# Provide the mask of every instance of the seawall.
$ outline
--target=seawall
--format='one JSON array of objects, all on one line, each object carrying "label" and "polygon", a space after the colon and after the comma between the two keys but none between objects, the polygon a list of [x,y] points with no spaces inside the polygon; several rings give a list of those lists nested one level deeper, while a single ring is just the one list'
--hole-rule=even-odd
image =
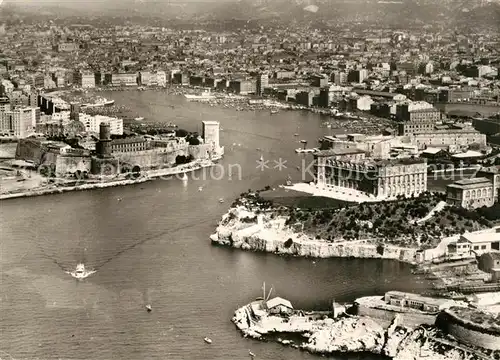
[{"label": "seawall", "polygon": [[151,171],[145,173],[146,176],[133,180],[127,180],[105,181],[91,183],[72,186],[67,186],[44,188],[32,189],[21,192],[13,193],[0,194],[0,200],[4,200],[16,198],[29,197],[61,193],[73,191],[80,191],[119,186],[124,186],[142,183],[153,180],[160,177],[166,177],[198,170],[203,168],[212,166],[214,164],[209,161],[197,161],[192,163],[187,164],[171,168]]},{"label": "seawall", "polygon": [[423,324],[428,325],[434,325],[436,319],[436,315],[412,312],[399,312],[362,305],[355,303],[355,311],[356,315],[374,318],[384,326],[388,326],[396,318],[398,318],[398,323],[410,328],[415,328]]},{"label": "seawall", "polygon": [[73,186],[60,187],[56,187],[44,189],[38,189],[21,192],[17,193],[9,194],[4,194],[0,195],[0,200],[27,197],[55,194],[73,191],[81,191],[102,188],[121,186],[143,183],[151,179],[145,178],[134,180],[125,180],[109,182],[103,182]]},{"label": "seawall", "polygon": [[[451,335],[461,342],[471,345],[493,350],[500,350],[500,326],[492,327],[490,326],[486,327],[474,321],[466,320],[452,309],[446,309],[439,314],[436,321],[436,326],[445,332]],[[477,315],[473,318],[479,319],[479,315]]]}]

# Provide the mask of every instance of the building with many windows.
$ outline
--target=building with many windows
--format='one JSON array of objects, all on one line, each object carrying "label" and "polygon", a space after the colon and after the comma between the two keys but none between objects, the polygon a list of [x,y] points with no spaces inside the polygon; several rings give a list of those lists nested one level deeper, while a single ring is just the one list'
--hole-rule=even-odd
[{"label": "building with many windows", "polygon": [[415,133],[409,136],[412,144],[417,145],[420,150],[430,146],[444,147],[467,148],[472,144],[478,144],[486,147],[486,135],[484,135],[472,128],[465,128],[461,129],[444,129]]},{"label": "building with many windows", "polygon": [[95,77],[94,73],[89,71],[76,71],[73,75],[73,82],[77,85],[83,88],[93,88],[96,86]]},{"label": "building with many windows", "polygon": [[133,86],[137,85],[137,74],[133,73],[116,73],[112,74],[111,79],[112,86]]},{"label": "building with many windows", "polygon": [[493,189],[493,183],[488,179],[484,177],[478,177],[480,178],[465,179],[459,180],[447,186],[447,202],[452,205],[462,207],[468,209],[473,209],[485,206],[489,207],[494,204],[495,200]]},{"label": "building with many windows", "polygon": [[40,116],[40,112],[38,108],[31,108],[27,107],[25,108],[18,108],[13,110],[0,113],[0,133],[6,134],[12,136],[19,138],[24,138],[34,133],[37,121]]},{"label": "building with many windows", "polygon": [[262,73],[257,76],[256,85],[256,95],[261,96],[263,95],[264,91],[265,88],[269,86],[269,77],[267,73]]},{"label": "building with many windows", "polygon": [[[344,188],[357,190],[373,196],[379,199],[388,199],[400,196],[410,197],[419,195],[427,190],[427,164],[425,159],[404,159],[382,160],[337,160],[338,154],[330,154],[331,150],[321,151],[314,154],[315,164],[315,179],[317,187],[321,189],[336,188]],[[360,156],[356,154],[352,156]]]},{"label": "building with many windows", "polygon": [[100,123],[108,123],[110,126],[110,133],[113,135],[123,135],[123,119],[99,115],[94,116],[82,113],[79,114],[79,120],[84,124],[86,132],[99,133],[100,129]]}]

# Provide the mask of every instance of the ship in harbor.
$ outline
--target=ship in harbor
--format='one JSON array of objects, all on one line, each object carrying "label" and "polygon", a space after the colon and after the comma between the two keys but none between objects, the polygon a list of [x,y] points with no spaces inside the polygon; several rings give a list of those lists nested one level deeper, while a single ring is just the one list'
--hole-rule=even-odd
[{"label": "ship in harbor", "polygon": [[186,94],[184,95],[187,100],[190,101],[207,101],[215,99],[215,97],[211,92],[210,90],[206,90],[206,91],[201,92],[201,94]]},{"label": "ship in harbor", "polygon": [[115,101],[114,100],[102,99],[101,99],[94,103],[92,103],[82,104],[81,108],[89,108],[98,107],[109,106],[114,105]]}]

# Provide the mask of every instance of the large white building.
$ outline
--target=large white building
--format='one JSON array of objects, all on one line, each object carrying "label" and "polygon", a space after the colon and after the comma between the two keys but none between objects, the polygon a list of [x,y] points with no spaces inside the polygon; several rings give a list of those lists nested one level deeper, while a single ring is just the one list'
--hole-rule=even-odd
[{"label": "large white building", "polygon": [[133,73],[116,73],[112,74],[112,85],[115,86],[136,86],[137,84],[137,74]]},{"label": "large white building", "polygon": [[167,77],[165,71],[158,71],[154,72],[146,71],[141,71],[139,74],[139,83],[144,86],[166,86],[167,81]]},{"label": "large white building", "polygon": [[206,144],[212,144],[212,151],[219,154],[223,151],[220,145],[219,139],[220,123],[216,121],[202,121],[202,136]]},{"label": "large white building", "polygon": [[470,145],[475,144],[486,146],[486,135],[482,134],[475,129],[467,128],[462,129],[448,129],[428,131],[409,136],[410,140],[413,145],[417,145],[419,149],[424,149],[431,146],[440,147],[448,147],[460,149],[468,148]]},{"label": "large white building", "polygon": [[99,133],[99,128],[101,123],[108,123],[110,126],[110,133],[114,135],[123,135],[123,119],[99,115],[94,116],[82,113],[79,114],[79,120],[84,124],[86,132]]},{"label": "large white building", "polygon": [[85,71],[81,72],[79,71],[74,73],[74,83],[83,88],[94,88],[96,84],[95,83],[95,74],[89,71]]},{"label": "large white building", "polygon": [[37,119],[37,114],[39,117],[39,112],[37,113],[36,108],[20,108],[0,113],[0,133],[7,134],[19,138],[24,138],[34,133],[36,125]]}]

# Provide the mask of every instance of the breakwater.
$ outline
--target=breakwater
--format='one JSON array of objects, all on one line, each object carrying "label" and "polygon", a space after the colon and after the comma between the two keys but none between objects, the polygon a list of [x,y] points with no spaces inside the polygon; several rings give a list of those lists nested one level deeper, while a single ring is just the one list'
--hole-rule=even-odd
[{"label": "breakwater", "polygon": [[150,180],[149,178],[140,178],[142,179],[130,180],[124,180],[116,181],[102,182],[72,186],[51,187],[47,188],[29,190],[21,192],[16,193],[4,194],[0,195],[0,200],[3,200],[17,198],[39,196],[43,195],[56,194],[63,193],[73,191],[80,191],[103,188],[129,185],[143,183]]},{"label": "breakwater", "polygon": [[213,166],[213,162],[207,160],[205,161],[197,161],[182,165],[170,168],[148,171],[139,178],[135,179],[105,180],[94,181],[90,183],[68,186],[60,185],[62,186],[50,185],[43,188],[29,189],[20,192],[0,194],[0,200],[4,200],[16,198],[29,197],[62,193],[74,191],[80,191],[104,188],[130,185],[143,183],[149,181],[159,178],[175,176],[175,175],[187,173]]}]

